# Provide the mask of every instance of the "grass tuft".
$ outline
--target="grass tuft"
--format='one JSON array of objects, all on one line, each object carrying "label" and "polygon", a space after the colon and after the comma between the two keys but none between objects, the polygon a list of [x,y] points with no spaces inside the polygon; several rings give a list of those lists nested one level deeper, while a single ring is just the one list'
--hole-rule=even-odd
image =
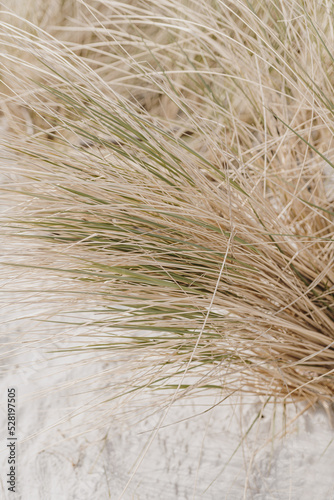
[{"label": "grass tuft", "polygon": [[57,295],[57,311],[48,319],[59,325],[80,326],[80,335],[63,334],[64,345],[56,349],[100,353],[126,375],[124,385],[114,397],[150,389],[167,392],[173,400],[201,391],[245,392],[310,403],[334,399],[334,340],[333,109],[333,19],[328,2],[289,0],[268,2],[246,1],[119,2],[54,1],[31,20],[26,12],[7,10],[0,27],[1,108],[6,129],[3,134],[3,198],[14,207],[2,217],[8,251],[1,264],[18,280],[32,280],[42,301]]}]

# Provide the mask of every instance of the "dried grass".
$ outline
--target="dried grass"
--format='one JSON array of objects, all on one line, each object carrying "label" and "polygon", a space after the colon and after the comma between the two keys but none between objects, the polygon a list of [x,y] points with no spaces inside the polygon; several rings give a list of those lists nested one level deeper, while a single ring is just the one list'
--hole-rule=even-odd
[{"label": "dried grass", "polygon": [[[40,280],[38,291],[42,301],[56,295],[58,307],[70,325],[73,314],[87,330],[81,337],[63,334],[73,349],[103,353],[104,359],[118,360],[127,380],[119,395],[140,393],[147,388],[167,390],[171,401],[202,390],[245,391],[289,400],[332,401],[334,384],[334,272],[332,166],[333,101],[333,18],[329,2],[289,0],[268,2],[176,1],[89,2],[75,1],[51,2],[46,12],[36,7],[30,24],[27,13],[4,16],[1,28],[2,111],[8,126],[3,142],[7,180],[2,193],[18,200],[6,225],[8,254],[3,263],[28,270],[16,280]],[[57,282],[51,291],[43,285],[47,277]],[[88,309],[94,313],[93,319],[84,319]],[[21,255],[14,252],[18,241]]]}]

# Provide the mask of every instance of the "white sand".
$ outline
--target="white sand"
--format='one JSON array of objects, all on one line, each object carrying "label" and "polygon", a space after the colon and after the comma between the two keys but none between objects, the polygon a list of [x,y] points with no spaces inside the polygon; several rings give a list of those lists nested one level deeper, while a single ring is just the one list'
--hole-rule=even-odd
[{"label": "white sand", "polygon": [[[288,430],[288,434],[283,438],[272,438],[274,422],[277,431],[282,423],[282,407],[277,405],[275,419],[272,406],[263,409],[263,418],[255,419],[262,405],[260,401],[246,402],[241,409],[236,399],[198,416],[211,402],[200,397],[171,408],[164,422],[164,427],[158,432],[124,494],[123,499],[229,499],[250,499],[259,500],[280,499],[327,500],[334,499],[334,433],[325,411],[320,409],[303,414]],[[94,394],[72,394],[79,391],[72,386],[58,394],[53,390],[56,385],[97,373],[102,369],[102,365],[75,367],[77,356],[51,362],[38,350],[30,350],[10,359],[8,364],[2,361],[0,420],[1,430],[1,498],[29,500],[90,500],[119,499],[131,476],[130,470],[142,452],[158,422],[157,414],[146,418],[141,422],[126,423],[125,414],[118,417],[109,416],[105,427],[72,438],[92,416],[93,422],[86,424],[91,428],[98,412],[82,412],[74,418],[65,417],[65,422],[58,422],[61,417],[85,404]],[[18,465],[18,493],[8,495],[6,481],[8,451],[6,447],[6,407],[7,387],[17,387]],[[9,323],[4,329],[3,334],[7,341],[29,322],[19,324]],[[44,390],[46,395],[33,398],[33,394]],[[254,420],[254,424],[247,437],[245,434]],[[64,363],[72,369],[63,371]],[[292,407],[289,412],[293,416],[296,412]]]}]

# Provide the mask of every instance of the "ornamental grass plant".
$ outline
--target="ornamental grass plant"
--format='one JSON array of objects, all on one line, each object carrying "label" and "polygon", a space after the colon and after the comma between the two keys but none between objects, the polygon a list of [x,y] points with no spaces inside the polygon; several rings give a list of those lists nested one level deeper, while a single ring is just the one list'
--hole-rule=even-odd
[{"label": "ornamental grass plant", "polygon": [[[154,389],[168,404],[191,395],[213,391],[227,395],[246,392],[286,402],[301,401],[308,405],[334,400],[334,206],[333,182],[334,46],[333,5],[326,1],[275,0],[268,2],[239,0],[235,2],[210,0],[116,1],[53,0],[47,4],[36,1],[27,4],[4,2],[1,13],[0,50],[2,132],[2,199],[7,209],[1,214],[4,237],[2,268],[12,290],[19,291],[26,304],[37,300],[45,310],[40,319],[54,325],[56,336],[43,343],[49,348],[57,339],[57,352],[87,352],[113,367],[105,383],[112,398],[132,399]],[[121,374],[123,382],[114,384],[114,370]]]}]

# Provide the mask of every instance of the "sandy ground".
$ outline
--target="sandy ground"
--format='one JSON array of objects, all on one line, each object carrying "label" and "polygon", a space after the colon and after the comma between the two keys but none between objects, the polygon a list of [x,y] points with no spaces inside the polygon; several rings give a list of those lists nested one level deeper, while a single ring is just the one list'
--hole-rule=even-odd
[{"label": "sandy ground", "polygon": [[[204,411],[219,400],[197,397],[182,404],[175,404],[168,413],[159,432],[154,435],[154,429],[159,421],[159,415],[133,416],[129,420],[125,411],[115,416],[105,414],[103,427],[94,429],[102,409],[81,411],[94,400],[95,392],[85,392],[85,380],[77,386],[71,386],[71,380],[90,378],[105,368],[102,363],[79,364],[77,356],[51,360],[39,349],[29,347],[10,357],[3,355],[0,386],[1,466],[0,488],[2,498],[29,500],[61,500],[148,499],[177,500],[194,499],[315,500],[334,500],[334,434],[329,417],[324,409],[319,408],[306,413],[288,427],[285,437],[272,437],[285,424],[282,405],[263,406],[260,400],[235,398],[222,403],[209,412]],[[6,445],[7,409],[7,388],[13,386],[17,389],[17,479],[17,493],[8,493],[6,482],[8,449]],[[30,322],[9,322],[3,325],[2,333],[3,343],[10,342],[13,336],[23,334]],[[293,417],[299,408],[292,407],[287,411],[288,419]],[[143,454],[146,446],[147,450],[135,473],[136,462]],[[54,391],[58,385],[65,385],[61,391]],[[149,405],[149,399],[142,404]]]}]

